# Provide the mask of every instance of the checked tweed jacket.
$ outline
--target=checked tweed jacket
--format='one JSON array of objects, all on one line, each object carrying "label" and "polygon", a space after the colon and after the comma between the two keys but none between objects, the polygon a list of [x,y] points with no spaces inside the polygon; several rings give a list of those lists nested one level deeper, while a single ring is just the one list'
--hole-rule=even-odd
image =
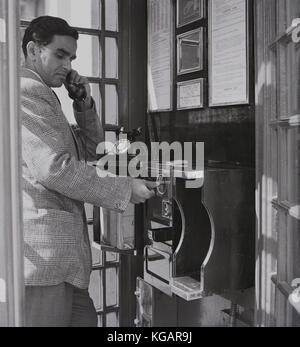
[{"label": "checked tweed jacket", "polygon": [[83,140],[86,144],[88,161],[96,160],[96,146],[102,141],[103,131],[95,107],[83,113],[74,111],[75,118],[79,127],[79,131],[74,131],[63,114],[59,101],[52,90],[42,80],[37,74],[27,69],[22,69],[21,76],[22,153],[23,185],[24,248],[25,258],[25,284],[41,286],[55,285],[66,282],[85,290],[88,286],[91,269],[91,253],[84,208],[84,202],[121,212],[125,211],[131,196],[131,178],[99,178],[94,167],[85,163],[83,150]]}]

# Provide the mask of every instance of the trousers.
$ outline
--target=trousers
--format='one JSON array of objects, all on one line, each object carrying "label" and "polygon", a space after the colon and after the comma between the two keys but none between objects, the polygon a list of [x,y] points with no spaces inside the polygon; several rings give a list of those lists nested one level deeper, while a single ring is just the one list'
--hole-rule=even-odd
[{"label": "trousers", "polygon": [[97,327],[97,314],[92,300],[89,295],[88,290],[82,290],[67,283],[63,283],[55,286],[25,286],[25,327]]}]

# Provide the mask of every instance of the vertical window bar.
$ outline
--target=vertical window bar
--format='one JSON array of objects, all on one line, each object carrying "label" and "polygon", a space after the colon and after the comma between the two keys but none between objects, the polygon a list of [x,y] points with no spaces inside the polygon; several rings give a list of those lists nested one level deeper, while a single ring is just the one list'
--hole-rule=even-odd
[{"label": "vertical window bar", "polygon": [[[106,50],[105,45],[106,29],[106,15],[105,0],[100,0],[101,8],[101,29],[99,37],[100,42],[101,54],[101,60],[102,64],[101,67],[100,92],[102,100],[101,108],[102,113],[101,117],[102,119],[102,123],[105,127],[106,121],[106,95],[105,91],[106,81]],[[106,251],[102,251],[102,261],[104,265],[104,269],[102,273],[103,298],[102,302],[103,306],[103,313],[99,314],[102,318],[102,326],[107,328],[107,314],[109,311],[107,307],[107,287],[106,270],[107,266],[106,257],[107,259]],[[119,35],[118,33],[117,38],[118,58],[118,79],[120,75],[120,60],[119,39]],[[120,16],[120,6],[118,6],[118,23]],[[119,94],[119,86],[116,82],[118,96]],[[118,101],[118,109],[120,115],[120,104]],[[119,301],[117,307],[118,305],[117,311],[119,308]],[[118,268],[121,266],[119,264]]]},{"label": "vertical window bar", "polygon": [[[119,83],[117,87],[118,103],[118,125],[120,125],[121,116],[122,112],[120,104],[120,99],[119,101],[120,95],[120,85]],[[121,58],[120,53],[119,35],[119,33],[117,39],[118,58],[118,68],[117,66],[118,72],[118,78],[119,80],[121,75],[120,66],[121,66],[120,61]],[[118,25],[118,33],[120,32],[120,20],[121,16],[120,11],[120,7],[119,0],[118,1],[118,19],[117,17]]]},{"label": "vertical window bar", "polygon": [[107,252],[103,251],[103,259],[104,269],[102,272],[102,277],[103,295],[103,309],[102,322],[102,326],[105,327],[107,326],[107,322],[106,311],[107,306],[106,294],[107,296],[106,289],[106,270],[105,272],[106,264],[106,253]]},{"label": "vertical window bar", "polygon": [[101,10],[102,8],[101,15],[101,22],[103,30],[100,34],[100,43],[102,51],[102,63],[101,70],[102,68],[101,74],[102,78],[100,84],[100,89],[102,97],[102,124],[105,125],[106,123],[106,117],[105,110],[106,106],[105,97],[106,96],[105,91],[105,84],[103,80],[105,76],[106,57],[105,56],[105,37],[104,33],[105,25],[105,2],[104,0],[100,0],[101,2]]}]

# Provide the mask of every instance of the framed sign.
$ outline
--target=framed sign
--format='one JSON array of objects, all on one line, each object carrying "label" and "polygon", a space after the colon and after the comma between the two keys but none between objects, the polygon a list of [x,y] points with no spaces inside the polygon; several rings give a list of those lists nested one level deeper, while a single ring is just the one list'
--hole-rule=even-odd
[{"label": "framed sign", "polygon": [[177,83],[177,109],[180,110],[198,108],[204,108],[204,79],[203,78],[182,82]]},{"label": "framed sign", "polygon": [[173,20],[173,13],[172,0],[148,0],[148,111],[153,112],[169,111],[172,110],[173,100],[173,63],[174,57],[173,50],[174,46],[173,42],[174,38]]},{"label": "framed sign", "polygon": [[245,104],[249,104],[249,45],[248,28],[249,24],[248,17],[248,0],[209,0],[209,75],[210,80],[209,85],[209,107]]},{"label": "framed sign", "polygon": [[203,68],[203,29],[202,27],[195,30],[184,33],[185,34],[178,35],[177,40],[177,73],[178,75],[192,72],[202,70]]},{"label": "framed sign", "polygon": [[205,1],[203,0],[177,0],[177,27],[180,27],[193,22],[204,18],[205,16]]}]

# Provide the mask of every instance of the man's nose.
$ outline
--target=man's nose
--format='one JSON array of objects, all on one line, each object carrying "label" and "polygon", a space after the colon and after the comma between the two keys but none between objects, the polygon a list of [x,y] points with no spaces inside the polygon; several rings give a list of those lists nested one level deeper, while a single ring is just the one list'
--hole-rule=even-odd
[{"label": "man's nose", "polygon": [[72,68],[71,61],[69,59],[65,59],[64,64],[64,68],[68,71],[70,71]]}]

